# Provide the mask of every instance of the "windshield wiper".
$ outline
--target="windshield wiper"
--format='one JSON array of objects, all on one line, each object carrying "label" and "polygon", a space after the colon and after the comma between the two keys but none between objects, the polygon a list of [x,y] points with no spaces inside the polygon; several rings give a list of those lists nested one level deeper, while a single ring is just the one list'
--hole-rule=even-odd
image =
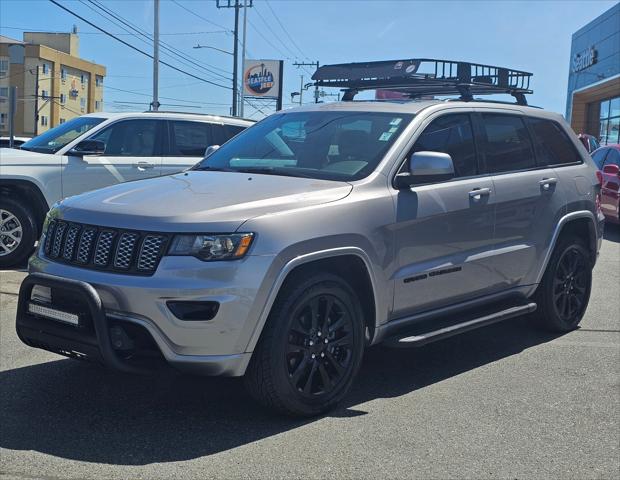
[{"label": "windshield wiper", "polygon": [[240,168],[236,168],[231,170],[243,173],[266,174],[271,175],[288,176],[306,178],[316,178],[312,176],[298,171],[299,170],[287,168],[265,167],[244,167]]}]

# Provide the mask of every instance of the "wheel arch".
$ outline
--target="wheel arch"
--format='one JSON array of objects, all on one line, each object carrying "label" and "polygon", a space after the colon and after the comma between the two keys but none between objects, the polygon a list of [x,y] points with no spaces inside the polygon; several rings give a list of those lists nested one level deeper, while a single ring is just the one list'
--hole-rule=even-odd
[{"label": "wheel arch", "polygon": [[372,273],[371,262],[364,251],[357,247],[340,247],[332,249],[315,252],[299,256],[287,262],[280,271],[257,323],[246,350],[251,352],[255,349],[277,297],[282,291],[287,281],[295,276],[314,271],[330,272],[340,276],[349,283],[359,296],[367,329],[367,341],[371,343],[375,333],[376,323],[378,317],[379,300],[377,296],[376,281]]},{"label": "wheel arch", "polygon": [[42,226],[46,215],[49,210],[49,206],[40,188],[34,183],[28,180],[14,179],[0,179],[0,196],[10,196],[13,198],[23,199],[26,205],[31,206],[35,219],[38,236],[42,233]]},{"label": "wheel arch", "polygon": [[596,222],[594,214],[590,211],[584,210],[569,213],[562,217],[555,228],[550,244],[540,271],[536,280],[536,285],[541,282],[552,254],[560,238],[567,235],[575,234],[587,240],[593,266],[596,261],[598,249],[598,239]]}]

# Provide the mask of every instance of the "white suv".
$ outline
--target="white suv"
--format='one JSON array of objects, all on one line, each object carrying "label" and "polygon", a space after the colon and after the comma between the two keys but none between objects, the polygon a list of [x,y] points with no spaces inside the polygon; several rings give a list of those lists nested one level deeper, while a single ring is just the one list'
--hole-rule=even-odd
[{"label": "white suv", "polygon": [[207,147],[222,144],[250,125],[251,121],[234,118],[205,115],[157,112],[139,113],[97,113],[85,115],[66,122],[23,144],[20,150],[0,148],[0,267],[16,265],[25,260],[39,237],[45,215],[51,205],[63,198],[121,182],[171,174],[192,166],[204,157]]}]

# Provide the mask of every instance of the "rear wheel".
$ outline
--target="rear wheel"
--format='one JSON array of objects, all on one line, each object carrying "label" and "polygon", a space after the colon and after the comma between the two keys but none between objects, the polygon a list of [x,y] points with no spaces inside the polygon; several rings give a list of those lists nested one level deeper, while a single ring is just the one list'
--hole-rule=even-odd
[{"label": "rear wheel", "polygon": [[555,249],[541,283],[538,288],[535,297],[538,308],[534,315],[538,324],[546,329],[558,332],[570,331],[578,326],[584,314],[588,304],[591,290],[592,276],[592,264],[589,251],[584,243],[580,238],[572,236],[561,240]]},{"label": "rear wheel", "polygon": [[4,197],[0,197],[0,267],[8,267],[18,265],[25,261],[28,256],[32,251],[36,238],[36,225],[34,217],[31,211],[20,203],[11,198]]},{"label": "rear wheel", "polygon": [[358,298],[348,284],[341,278],[330,274],[316,274],[305,278],[297,277],[288,282],[275,304],[245,377],[245,383],[251,395],[261,403],[286,414],[298,416],[310,416],[320,414],[334,407],[347,393],[360,366],[364,347],[364,321]]}]

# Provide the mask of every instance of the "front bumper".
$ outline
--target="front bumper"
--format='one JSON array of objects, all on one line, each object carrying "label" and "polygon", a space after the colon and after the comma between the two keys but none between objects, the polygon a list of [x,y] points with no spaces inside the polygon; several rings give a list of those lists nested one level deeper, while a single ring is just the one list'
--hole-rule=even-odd
[{"label": "front bumper", "polygon": [[[17,323],[18,333],[25,343],[70,356],[77,352],[118,369],[125,369],[126,364],[120,365],[106,352],[110,344],[108,329],[114,325],[131,325],[146,332],[165,361],[181,370],[210,375],[238,376],[244,374],[251,356],[248,345],[269,292],[267,277],[273,266],[273,256],[249,256],[240,261],[206,263],[191,257],[165,257],[152,277],[141,277],[89,270],[50,261],[40,256],[33,256],[30,262],[30,275],[24,282],[20,296]],[[87,306],[83,308],[93,320],[91,332],[76,332],[75,327],[60,324],[53,320],[38,318],[28,313],[27,306],[34,284],[70,290],[78,298],[86,298]],[[209,321],[183,321],[175,317],[165,304],[170,300],[195,301],[217,301],[220,307],[216,316]]]}]

